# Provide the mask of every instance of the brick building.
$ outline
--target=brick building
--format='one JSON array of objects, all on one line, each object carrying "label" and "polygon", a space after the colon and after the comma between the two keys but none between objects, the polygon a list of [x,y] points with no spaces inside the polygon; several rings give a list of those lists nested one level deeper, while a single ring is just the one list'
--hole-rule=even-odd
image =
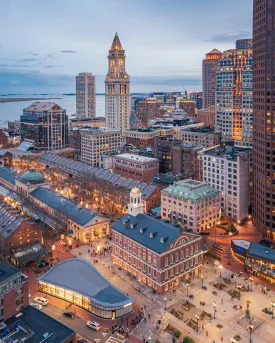
[{"label": "brick building", "polygon": [[181,99],[179,102],[179,108],[185,111],[186,111],[188,116],[194,116],[195,114],[195,112],[196,104],[194,100],[186,99]]},{"label": "brick building", "polygon": [[203,122],[206,126],[211,126],[215,125],[215,107],[210,105],[208,109],[202,109],[198,110],[196,114],[196,118],[199,122]]},{"label": "brick building", "polygon": [[29,291],[28,278],[18,269],[9,265],[5,264],[0,264],[0,322],[7,319],[11,317],[28,305],[29,301]]},{"label": "brick building", "polygon": [[141,127],[147,127],[148,125],[148,121],[155,118],[159,115],[157,100],[153,99],[148,99],[144,100],[139,100],[138,104],[137,113],[137,118],[139,119]]},{"label": "brick building", "polygon": [[8,143],[8,138],[9,140],[8,136],[9,137],[7,133],[5,133],[1,128],[0,131],[0,146],[2,146]]},{"label": "brick building", "polygon": [[127,177],[133,178],[132,179],[148,183],[151,183],[153,179],[153,175],[159,172],[159,163],[158,159],[142,156],[125,153],[126,154],[114,155],[114,172],[122,176]]},{"label": "brick building", "polygon": [[178,150],[173,148],[178,147],[181,145],[181,141],[177,140],[173,138],[160,137],[156,137],[154,143],[154,152],[155,156],[159,161],[159,167],[160,173],[166,173],[174,170],[172,169],[175,168],[180,168],[179,166],[180,160],[179,162],[178,158],[180,154]]},{"label": "brick building", "polygon": [[126,130],[124,134],[124,136],[126,140],[126,144],[131,144],[137,148],[141,148],[154,147],[154,138],[158,136],[170,137],[171,139],[172,135],[173,137],[174,131],[172,127],[170,128],[144,128],[132,130]]},{"label": "brick building", "polygon": [[188,232],[176,226],[154,218],[154,217],[145,215],[141,201],[141,191],[137,188],[133,188],[130,194],[130,203],[128,207],[128,213],[112,225],[112,262],[136,277],[139,282],[155,289],[157,293],[163,293],[179,286],[181,282],[189,279],[200,273],[202,262],[202,253],[201,248],[202,240],[201,236]]},{"label": "brick building", "polygon": [[209,148],[220,144],[221,140],[221,133],[219,132],[215,132],[215,129],[208,126],[205,126],[201,127],[196,127],[186,128],[181,130],[177,132],[176,138],[182,141],[186,144],[202,145],[205,148]]}]

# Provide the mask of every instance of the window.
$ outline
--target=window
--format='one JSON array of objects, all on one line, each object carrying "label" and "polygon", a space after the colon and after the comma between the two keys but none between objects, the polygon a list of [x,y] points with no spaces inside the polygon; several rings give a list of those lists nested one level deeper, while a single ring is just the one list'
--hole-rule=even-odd
[{"label": "window", "polygon": [[199,252],[198,251],[198,244],[196,244],[195,247],[195,253]]},{"label": "window", "polygon": [[179,256],[177,252],[175,255],[175,262],[177,263],[179,259]]},{"label": "window", "polygon": [[168,257],[165,257],[165,267],[169,266],[168,265]]},{"label": "window", "polygon": [[170,255],[170,264],[173,264],[173,255]]},{"label": "window", "polygon": [[189,249],[187,247],[186,250],[185,256],[188,257],[189,255]]}]

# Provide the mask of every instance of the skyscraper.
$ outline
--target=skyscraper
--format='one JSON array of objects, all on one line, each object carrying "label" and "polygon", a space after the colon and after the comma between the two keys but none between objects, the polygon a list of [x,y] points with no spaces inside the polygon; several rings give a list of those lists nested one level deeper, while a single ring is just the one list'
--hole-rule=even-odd
[{"label": "skyscraper", "polygon": [[248,48],[252,49],[252,39],[240,39],[236,41],[236,49],[244,49]]},{"label": "skyscraper", "polygon": [[252,210],[254,225],[266,236],[275,239],[275,162],[274,158],[275,144],[275,76],[274,61],[275,37],[275,33],[273,29],[275,21],[275,0],[254,0],[253,21],[253,47],[254,61],[253,94],[253,198],[253,206]]},{"label": "skyscraper", "polygon": [[105,108],[106,126],[111,129],[116,130],[120,130],[123,134],[126,129],[130,128],[129,127],[130,107],[130,77],[127,73],[125,69],[125,60],[126,56],[118,36],[116,32],[108,57],[109,63],[109,67],[108,72],[106,76],[105,83]]},{"label": "skyscraper", "polygon": [[95,76],[90,73],[80,73],[76,78],[76,113],[78,119],[96,117],[96,81]]},{"label": "skyscraper", "polygon": [[224,52],[222,59],[220,59],[216,74],[216,129],[222,133],[222,138],[242,141],[243,144],[248,145],[252,143],[252,68],[253,64],[252,49],[232,49]]},{"label": "skyscraper", "polygon": [[212,105],[212,106],[215,105],[215,98],[216,76],[216,71],[218,64],[218,60],[222,57],[222,53],[218,50],[217,49],[213,49],[213,50],[206,54],[206,56],[202,63],[202,76],[203,98],[203,108],[207,108]]},{"label": "skyscraper", "polygon": [[22,141],[26,139],[33,141],[35,151],[44,151],[61,150],[68,147],[68,117],[65,110],[58,105],[52,102],[35,102],[23,110],[23,114],[20,118],[21,126],[21,139]]}]

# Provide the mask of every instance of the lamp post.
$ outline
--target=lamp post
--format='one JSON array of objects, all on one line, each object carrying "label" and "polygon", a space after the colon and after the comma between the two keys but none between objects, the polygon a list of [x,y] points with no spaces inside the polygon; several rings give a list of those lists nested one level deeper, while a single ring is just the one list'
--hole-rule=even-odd
[{"label": "lamp post", "polygon": [[186,284],[187,290],[187,299],[189,295],[188,291],[189,283]]},{"label": "lamp post", "polygon": [[222,273],[221,275],[222,271],[222,265],[219,265],[220,273],[220,277],[222,277]]},{"label": "lamp post", "polygon": [[195,317],[197,321],[197,333],[199,330],[199,319],[200,319],[199,315],[196,315]]},{"label": "lamp post", "polygon": [[216,311],[216,306],[217,306],[215,301],[213,302],[214,312],[214,319],[216,319],[215,314],[217,310]]},{"label": "lamp post", "polygon": [[274,319],[274,312],[275,302],[271,301],[272,313],[272,319]]},{"label": "lamp post", "polygon": [[250,341],[248,342],[252,342],[251,335],[252,335],[253,325],[251,324],[250,323],[247,327],[248,332],[249,330],[250,336]]},{"label": "lamp post", "polygon": [[164,298],[165,304],[165,308],[164,308],[166,311],[166,297]]},{"label": "lamp post", "polygon": [[201,274],[202,289],[204,285],[204,283],[203,274],[202,276]]},{"label": "lamp post", "polygon": [[53,258],[55,247],[55,245],[52,245],[52,249],[51,247],[52,251],[52,258]]},{"label": "lamp post", "polygon": [[241,285],[237,285],[238,290],[239,294],[239,301],[240,299],[240,295]]},{"label": "lamp post", "polygon": [[251,277],[249,278],[251,285],[251,293],[252,291],[252,286],[253,278]]}]

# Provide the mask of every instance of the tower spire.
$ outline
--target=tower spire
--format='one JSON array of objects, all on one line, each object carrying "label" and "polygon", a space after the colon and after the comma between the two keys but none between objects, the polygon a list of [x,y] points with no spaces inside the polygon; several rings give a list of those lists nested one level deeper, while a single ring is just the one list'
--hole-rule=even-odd
[{"label": "tower spire", "polygon": [[120,40],[118,36],[117,31],[115,34],[111,48],[111,50],[123,50]]}]

